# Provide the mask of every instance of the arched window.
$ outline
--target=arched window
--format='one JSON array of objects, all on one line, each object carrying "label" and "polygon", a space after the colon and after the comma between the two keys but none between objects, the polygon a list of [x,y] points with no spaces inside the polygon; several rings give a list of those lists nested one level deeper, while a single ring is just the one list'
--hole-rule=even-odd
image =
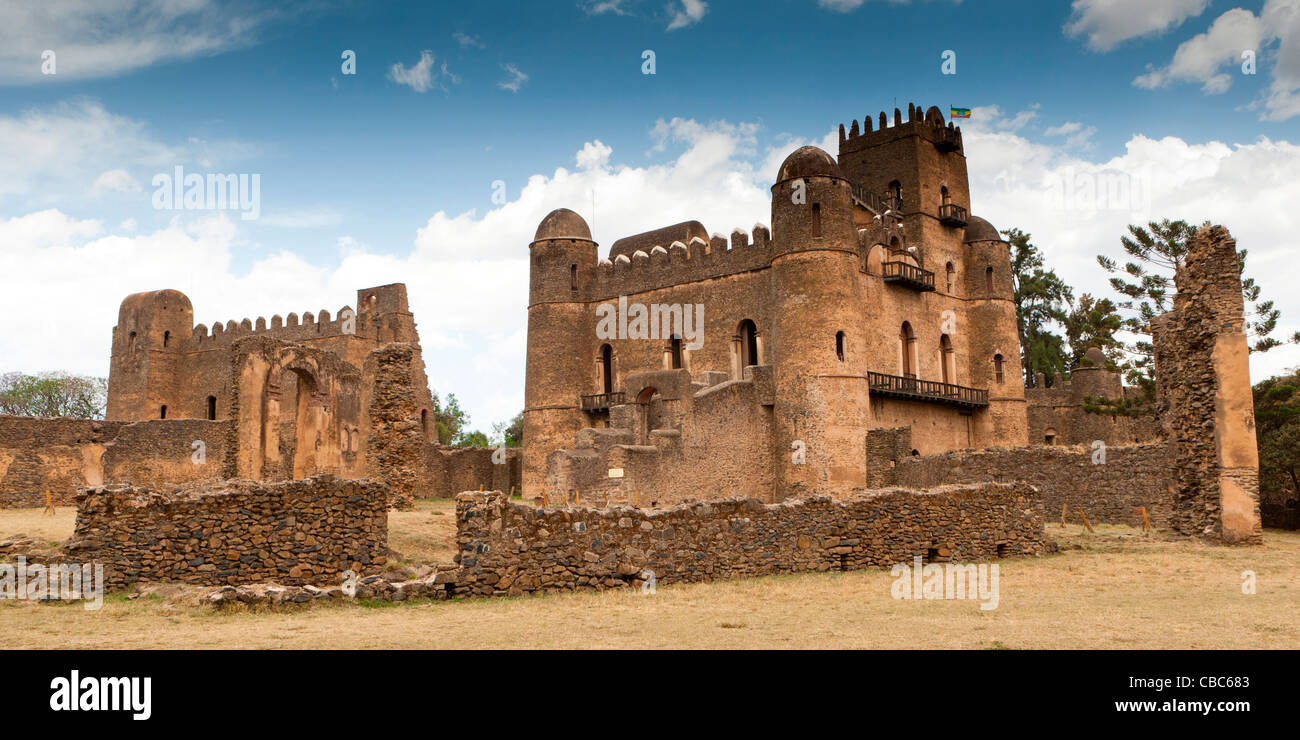
[{"label": "arched window", "polygon": [[950,260],[946,265],[945,271],[946,279],[946,291],[949,295],[954,293],[955,275],[955,268],[953,263]]},{"label": "arched window", "polygon": [[160,410],[160,419],[167,419],[167,405],[161,405]]},{"label": "arched window", "polygon": [[940,357],[942,376],[942,381],[947,384],[955,383],[955,364],[954,360],[955,356],[951,340],[948,334],[942,334],[940,342]]},{"label": "arched window", "polygon": [[576,291],[578,288],[578,270],[576,264],[572,264],[570,267],[570,289]]},{"label": "arched window", "polygon": [[917,365],[915,356],[916,344],[916,339],[910,323],[905,321],[901,326],[900,335],[900,345],[902,374],[906,377],[913,378],[917,377]]},{"label": "arched window", "polygon": [[892,180],[887,187],[887,195],[894,199],[893,207],[901,210],[901,205],[903,194],[901,182],[897,180]]},{"label": "arched window", "polygon": [[897,251],[901,249],[901,243],[900,239],[896,236],[892,236],[890,239],[890,247],[891,251]]},{"label": "arched window", "polygon": [[216,420],[216,406],[217,400],[214,395],[209,395],[206,400],[207,410],[207,420]]},{"label": "arched window", "polygon": [[940,187],[941,204],[946,205],[951,202],[949,189],[948,189],[946,185]]},{"label": "arched window", "polygon": [[133,331],[129,333],[128,342],[128,352],[134,353],[136,348],[136,341],[137,333]]},{"label": "arched window", "polygon": [[613,393],[612,347],[609,343],[601,346],[600,354],[602,393]]},{"label": "arched window", "polygon": [[1000,385],[1004,383],[1004,364],[1003,355],[999,353],[995,355],[994,359],[995,371],[995,382]]},{"label": "arched window", "polygon": [[992,294],[994,290],[994,270],[992,266],[987,267],[985,272],[986,282],[986,291],[990,294]]},{"label": "arched window", "polygon": [[679,369],[683,368],[682,340],[681,336],[674,334],[670,341],[670,365],[671,369]]},{"label": "arched window", "polygon": [[812,226],[812,236],[819,239],[822,235],[821,220],[821,211],[819,202],[812,204],[812,213],[813,217]]},{"label": "arched window", "polygon": [[165,331],[163,338],[163,346],[164,348],[168,347],[170,338],[170,331]]},{"label": "arched window", "polygon": [[1054,445],[1058,435],[1057,431],[1053,428],[1049,428],[1045,430],[1044,443],[1047,445]]},{"label": "arched window", "polygon": [[420,414],[421,424],[421,428],[426,440],[430,440],[430,429],[428,409],[421,409]]},{"label": "arched window", "polygon": [[840,363],[845,361],[846,347],[846,337],[845,332],[841,331],[836,333],[835,341],[837,359]]},{"label": "arched window", "polygon": [[741,367],[754,366],[759,364],[757,344],[757,332],[755,323],[751,320],[746,319],[741,322],[739,327],[741,358]]}]

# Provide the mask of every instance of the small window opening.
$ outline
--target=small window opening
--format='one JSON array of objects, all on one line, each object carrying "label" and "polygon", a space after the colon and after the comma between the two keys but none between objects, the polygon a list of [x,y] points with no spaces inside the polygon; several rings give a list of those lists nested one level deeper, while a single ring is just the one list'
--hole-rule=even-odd
[{"label": "small window opening", "polygon": [[812,226],[812,237],[817,238],[822,237],[821,216],[820,203],[814,203],[812,206],[813,221]]},{"label": "small window opening", "polygon": [[216,406],[217,400],[214,395],[208,396],[206,401],[207,405],[207,420],[216,420]]},{"label": "small window opening", "polygon": [[845,334],[842,330],[836,333],[836,354],[838,362],[844,362],[845,358]]},{"label": "small window opening", "polygon": [[163,404],[160,408],[160,419],[167,419],[167,406]]}]

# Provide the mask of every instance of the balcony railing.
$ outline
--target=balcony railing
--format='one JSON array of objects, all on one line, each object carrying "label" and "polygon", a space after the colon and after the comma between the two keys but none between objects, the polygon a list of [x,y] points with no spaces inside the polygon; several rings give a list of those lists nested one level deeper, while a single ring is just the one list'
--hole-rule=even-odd
[{"label": "balcony railing", "polygon": [[581,396],[581,406],[584,411],[593,412],[601,412],[608,411],[611,406],[624,404],[624,392],[610,392],[612,393],[589,394]]},{"label": "balcony railing", "polygon": [[941,222],[947,226],[962,227],[967,224],[967,213],[966,209],[956,204],[948,203],[939,206],[939,217]]},{"label": "balcony railing", "polygon": [[883,278],[886,283],[898,284],[919,292],[931,291],[935,290],[935,278],[934,273],[904,261],[887,261],[882,263]]},{"label": "balcony railing", "polygon": [[988,403],[988,391],[936,381],[921,380],[915,377],[899,376],[872,372],[868,372],[868,380],[869,392],[873,395],[952,405],[969,408],[986,407]]},{"label": "balcony railing", "polygon": [[877,214],[884,214],[887,210],[891,210],[901,217],[902,200],[890,194],[879,194],[870,192],[863,186],[856,184],[851,184],[851,195],[862,204]]}]

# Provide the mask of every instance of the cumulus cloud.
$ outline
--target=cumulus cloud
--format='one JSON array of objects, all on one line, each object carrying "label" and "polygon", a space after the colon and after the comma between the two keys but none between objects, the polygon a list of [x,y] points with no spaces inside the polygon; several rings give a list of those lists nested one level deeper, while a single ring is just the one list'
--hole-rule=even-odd
[{"label": "cumulus cloud", "polygon": [[1071,14],[1064,31],[1071,37],[1086,36],[1088,48],[1098,51],[1108,51],[1126,40],[1165,32],[1178,26],[1189,18],[1201,15],[1211,0],[1144,0],[1137,2],[1130,0],[1073,0]]},{"label": "cumulus cloud", "polygon": [[443,61],[435,67],[435,57],[431,51],[425,49],[416,63],[408,67],[399,62],[390,67],[388,78],[396,83],[408,86],[417,92],[422,93],[434,88],[447,92],[449,84],[458,84],[460,80],[458,76],[450,72],[447,63]]},{"label": "cumulus cloud", "polygon": [[516,93],[522,88],[529,78],[529,76],[518,69],[516,65],[512,64],[502,64],[501,67],[508,75],[507,79],[498,83],[499,88]]},{"label": "cumulus cloud", "polygon": [[93,193],[112,192],[130,193],[142,191],[142,185],[137,181],[124,169],[115,169],[102,172],[93,184],[91,189]]},{"label": "cumulus cloud", "polygon": [[[17,84],[110,77],[158,63],[210,55],[253,43],[255,33],[273,17],[265,10],[252,10],[244,3],[219,3],[214,0],[62,0],[58,2],[9,2],[0,4],[0,83]],[[56,75],[43,75],[41,69],[42,53],[47,49],[55,52]]]},{"label": "cumulus cloud", "polygon": [[[1096,126],[1086,126],[1079,122],[1070,121],[1055,127],[1048,127],[1044,132],[1046,136],[1065,136],[1066,146],[1071,149],[1082,149],[1091,147],[1090,139],[1097,131]],[[1008,130],[1017,130],[1009,127]]]},{"label": "cumulus cloud", "polygon": [[1152,89],[1175,83],[1199,82],[1205,94],[1221,94],[1230,89],[1236,76],[1244,73],[1245,57],[1254,57],[1255,73],[1265,64],[1265,53],[1276,43],[1270,85],[1250,107],[1263,110],[1262,118],[1279,121],[1300,115],[1300,4],[1294,0],[1267,0],[1258,15],[1240,8],[1230,9],[1217,17],[1208,30],[1181,43],[1168,64],[1160,67],[1148,65],[1148,71],[1132,80],[1135,86]]},{"label": "cumulus cloud", "polygon": [[668,9],[672,16],[667,30],[674,30],[691,26],[699,22],[707,12],[708,4],[703,0],[677,0],[669,5]]}]

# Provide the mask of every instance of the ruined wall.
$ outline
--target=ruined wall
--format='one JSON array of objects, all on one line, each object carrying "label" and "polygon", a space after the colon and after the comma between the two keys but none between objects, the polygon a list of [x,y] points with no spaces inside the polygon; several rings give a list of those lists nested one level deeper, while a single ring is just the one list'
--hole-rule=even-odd
[{"label": "ruined wall", "polygon": [[1171,444],[1175,494],[1171,525],[1179,532],[1229,543],[1260,543],[1262,536],[1259,507],[1258,468],[1252,389],[1249,378],[1249,348],[1243,329],[1244,311],[1239,262],[1235,241],[1225,227],[1206,225],[1190,240],[1183,266],[1176,272],[1174,309],[1152,321],[1157,383],[1161,391],[1162,421]]},{"label": "ruined wall", "polygon": [[[224,462],[228,422],[193,420],[154,420],[130,423],[68,418],[50,419],[0,416],[0,507],[44,507],[48,491],[55,506],[73,505],[78,486],[124,483],[152,486],[164,486],[219,477]],[[194,441],[203,441],[204,455],[196,459]]]},{"label": "ruined wall", "polygon": [[1043,524],[1033,489],[1023,484],[978,484],[925,491],[879,490],[841,501],[822,497],[771,504],[737,498],[648,511],[629,507],[544,509],[509,503],[500,492],[461,493],[457,498],[457,592],[481,595],[513,595],[541,591],[618,588],[639,585],[651,570],[658,584],[809,571],[847,570],[909,562],[918,555],[931,562],[984,560],[1005,555],[1037,554],[1044,549]]},{"label": "ruined wall", "polygon": [[926,488],[939,485],[985,481],[1021,481],[1039,489],[1044,518],[1057,522],[1064,504],[1068,506],[1070,521],[1078,521],[1076,509],[1082,509],[1091,522],[1116,523],[1141,526],[1142,519],[1137,507],[1145,507],[1154,526],[1167,526],[1173,508],[1171,454],[1164,442],[1134,445],[1105,447],[1104,463],[1091,446],[1060,447],[1037,445],[1027,447],[951,452],[933,456],[901,458],[885,477],[887,484],[911,488]]},{"label": "ruined wall", "polygon": [[[1089,444],[1099,439],[1109,445],[1133,444],[1160,441],[1163,436],[1155,405],[1139,387],[1123,387],[1121,373],[1106,370],[1106,357],[1099,349],[1089,349],[1084,361],[1074,370],[1070,379],[1065,381],[1058,372],[1050,386],[1044,373],[1037,374],[1035,387],[1025,389],[1028,420],[1028,444],[1054,444],[1058,445]],[[1126,402],[1130,407],[1147,412],[1140,415],[1127,415],[1115,413],[1098,413],[1089,407],[1101,408],[1100,399],[1115,402]]]},{"label": "ruined wall", "polygon": [[[497,490],[518,496],[522,495],[522,458],[519,448],[505,448],[498,454],[496,448],[453,448],[430,445],[427,449],[428,462],[432,475],[420,495],[450,498],[461,492],[469,490]],[[494,462],[494,457],[504,461]]]},{"label": "ruined wall", "polygon": [[388,491],[382,483],[366,480],[346,480],[327,475],[297,481],[261,484],[244,481],[229,481],[188,487],[178,494],[127,486],[86,487],[77,496],[77,526],[62,555],[66,562],[104,564],[107,585],[115,590],[136,582],[163,581],[220,585],[272,580],[286,585],[337,581],[344,570],[369,573],[386,563]]}]

